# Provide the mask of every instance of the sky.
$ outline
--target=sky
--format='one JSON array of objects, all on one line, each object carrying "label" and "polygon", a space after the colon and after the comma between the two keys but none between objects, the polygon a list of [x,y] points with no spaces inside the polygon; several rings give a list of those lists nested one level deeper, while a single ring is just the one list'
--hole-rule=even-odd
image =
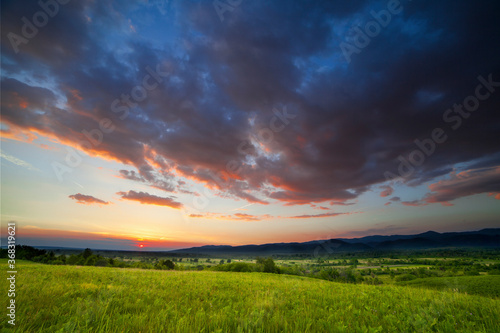
[{"label": "sky", "polygon": [[288,1],[241,0],[179,1],[45,0],[39,1],[1,1],[1,200],[2,244],[8,222],[16,224],[17,244],[104,249],[141,250],[165,250],[212,244],[234,245],[305,241],[343,237],[475,230],[500,227],[500,35],[499,1],[430,0]]}]

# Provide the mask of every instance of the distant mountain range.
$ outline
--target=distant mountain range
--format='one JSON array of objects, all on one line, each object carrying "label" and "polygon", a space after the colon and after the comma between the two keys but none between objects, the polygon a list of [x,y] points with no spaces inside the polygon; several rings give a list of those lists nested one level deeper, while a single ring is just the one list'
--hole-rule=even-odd
[{"label": "distant mountain range", "polygon": [[178,253],[212,255],[222,254],[245,255],[271,255],[312,254],[321,256],[327,254],[353,252],[397,250],[418,250],[448,248],[500,248],[500,228],[491,228],[477,231],[440,233],[432,231],[414,235],[396,235],[386,236],[376,235],[359,238],[349,239],[344,238],[338,239],[321,240],[298,243],[276,243],[257,245],[230,246],[228,245],[211,245],[168,251],[171,253]]}]

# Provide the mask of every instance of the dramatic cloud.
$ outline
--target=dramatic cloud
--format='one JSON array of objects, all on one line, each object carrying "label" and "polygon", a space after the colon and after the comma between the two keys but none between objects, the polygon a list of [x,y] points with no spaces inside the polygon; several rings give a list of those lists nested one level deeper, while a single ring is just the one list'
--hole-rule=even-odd
[{"label": "dramatic cloud", "polygon": [[139,203],[144,204],[163,206],[171,207],[172,208],[179,209],[183,207],[181,203],[174,200],[174,198],[168,197],[161,197],[149,194],[145,192],[138,192],[131,190],[127,192],[117,192],[117,194],[121,196],[122,199],[139,202]]},{"label": "dramatic cloud", "polygon": [[69,198],[76,200],[77,203],[82,204],[91,205],[89,204],[107,205],[110,203],[100,199],[99,199],[89,195],[85,195],[78,193],[73,195],[69,195]]},{"label": "dramatic cloud", "polygon": [[[40,9],[37,1],[2,1],[2,125],[1,130],[3,138],[34,142],[41,136],[83,150],[90,155],[120,162],[128,167],[120,171],[120,177],[172,193],[194,193],[189,186],[199,182],[221,197],[265,205],[278,201],[288,206],[314,203],[351,204],[361,195],[386,183],[385,172],[397,173],[400,156],[408,160],[411,152],[419,148],[414,141],[428,139],[435,127],[442,127],[448,139],[404,180],[411,185],[430,181],[447,174],[454,165],[461,163],[481,163],[488,157],[493,166],[500,166],[500,112],[500,90],[496,82],[500,80],[500,28],[497,15],[500,5],[499,1],[467,2],[422,0],[401,2],[403,10],[365,47],[347,61],[339,44],[354,40],[352,27],[373,20],[370,12],[386,9],[386,1],[271,1],[245,1],[221,23],[211,1],[173,1],[165,13],[151,13],[144,1],[118,3],[111,1],[73,1],[63,6],[37,34],[15,52],[9,33],[21,34],[22,17],[31,17]],[[456,182],[437,184],[427,202],[447,202],[461,196],[499,190],[483,181],[469,187]],[[488,96],[469,117],[451,121],[443,120],[444,112],[474,93],[480,76],[495,83],[480,88]],[[143,192],[122,193],[124,199],[179,208],[183,205],[171,198],[155,197]],[[390,196],[392,192],[387,186],[380,196]],[[460,129],[452,129],[459,120]]]}]

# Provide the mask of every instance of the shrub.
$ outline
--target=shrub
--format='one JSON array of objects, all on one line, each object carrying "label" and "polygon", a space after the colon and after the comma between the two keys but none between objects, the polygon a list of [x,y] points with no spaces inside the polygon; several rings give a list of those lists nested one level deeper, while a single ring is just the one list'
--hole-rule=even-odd
[{"label": "shrub", "polygon": [[[92,255],[88,257],[87,258],[84,263],[85,266],[95,266],[96,261],[97,263],[98,257],[94,255]],[[85,258],[84,256],[83,258]]]},{"label": "shrub", "polygon": [[75,255],[71,255],[67,258],[66,263],[69,265],[76,265],[80,258],[79,256]]},{"label": "shrub", "polygon": [[480,275],[478,271],[474,269],[473,270],[465,271],[464,270],[464,275],[469,276],[476,276]]},{"label": "shrub", "polygon": [[108,266],[108,260],[107,260],[103,258],[100,259],[99,259],[95,262],[95,266],[99,266],[104,267]]},{"label": "shrub", "polygon": [[268,273],[279,273],[279,269],[274,262],[274,260],[270,257],[265,259],[260,257],[258,257],[256,261],[257,261],[257,269],[255,270]]},{"label": "shrub", "polygon": [[414,275],[412,274],[404,274],[397,276],[395,279],[397,282],[408,281],[414,280],[418,278]]}]

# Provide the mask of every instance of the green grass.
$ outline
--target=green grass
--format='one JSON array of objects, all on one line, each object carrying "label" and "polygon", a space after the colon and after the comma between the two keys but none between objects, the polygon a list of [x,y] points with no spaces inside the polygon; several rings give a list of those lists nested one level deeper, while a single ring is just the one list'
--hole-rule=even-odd
[{"label": "green grass", "polygon": [[490,275],[486,276],[470,276],[448,277],[440,277],[426,278],[403,282],[398,283],[398,285],[403,285],[415,287],[422,287],[435,289],[439,290],[456,291],[464,293],[492,297],[500,298],[500,276]]},{"label": "green grass", "polygon": [[[165,271],[30,264],[18,263],[17,286],[17,331],[24,332],[433,332],[492,332],[497,329],[500,310],[500,300],[454,292],[394,286],[376,286],[344,284],[293,276],[259,273],[240,273],[201,271]],[[2,321],[2,330],[9,326],[6,321]],[[7,261],[1,260],[3,268]]]}]

